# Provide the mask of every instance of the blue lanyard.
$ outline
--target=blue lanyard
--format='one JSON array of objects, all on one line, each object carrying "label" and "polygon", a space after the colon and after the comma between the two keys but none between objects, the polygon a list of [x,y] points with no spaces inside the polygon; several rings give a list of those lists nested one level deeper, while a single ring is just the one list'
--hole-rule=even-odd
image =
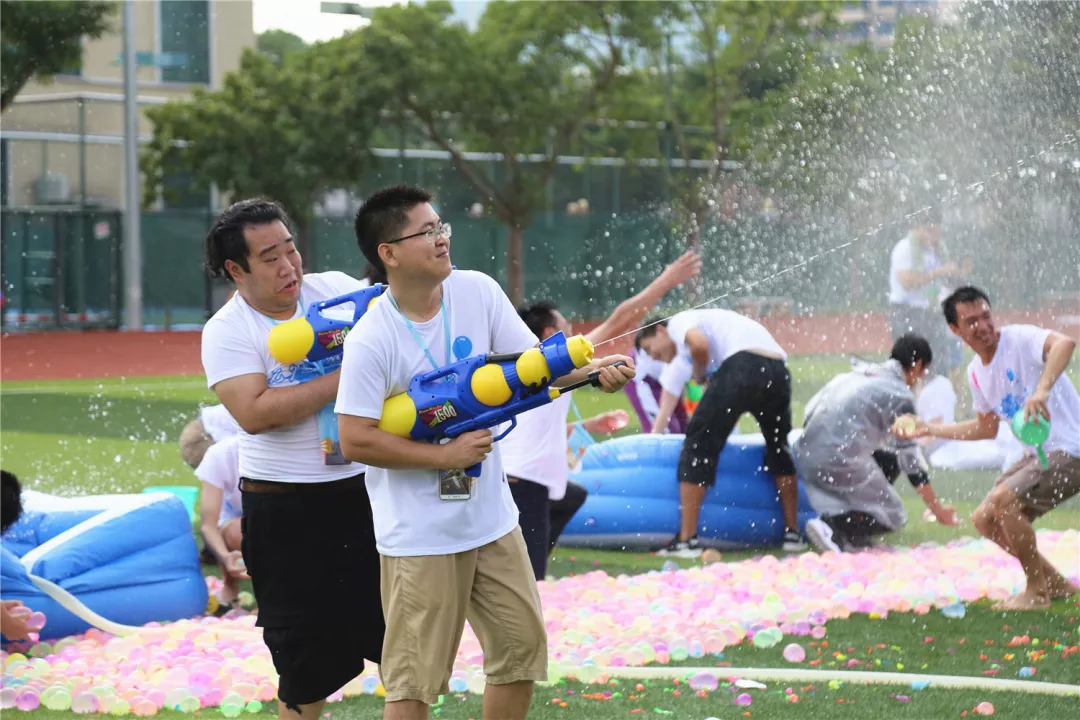
[{"label": "blue lanyard", "polygon": [[[408,328],[412,336],[416,342],[424,352],[432,366],[433,369],[438,370],[441,366],[437,363],[428,347],[423,341],[413,324],[400,309],[397,302],[388,288],[386,294],[389,299],[396,309]],[[448,318],[443,300],[440,298],[440,311],[442,315],[445,341],[445,361],[448,365],[451,361],[451,351],[450,332]]]}]

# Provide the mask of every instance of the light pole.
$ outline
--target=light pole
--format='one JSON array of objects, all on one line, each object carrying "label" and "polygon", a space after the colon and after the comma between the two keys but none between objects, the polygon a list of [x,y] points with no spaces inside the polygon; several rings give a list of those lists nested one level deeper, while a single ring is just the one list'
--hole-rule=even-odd
[{"label": "light pole", "polygon": [[123,263],[125,294],[125,324],[128,330],[139,330],[143,329],[142,304],[142,260],[140,226],[140,181],[138,159],[139,122],[136,54],[134,32],[134,0],[125,0],[123,7],[124,91],[124,165],[125,189],[123,231]]}]

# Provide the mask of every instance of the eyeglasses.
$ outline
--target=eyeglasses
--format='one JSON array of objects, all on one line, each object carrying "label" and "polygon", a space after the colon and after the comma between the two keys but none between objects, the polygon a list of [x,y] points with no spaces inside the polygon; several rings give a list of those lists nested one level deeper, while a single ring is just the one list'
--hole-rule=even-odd
[{"label": "eyeglasses", "polygon": [[438,236],[442,235],[449,239],[451,238],[452,230],[450,223],[440,223],[440,224],[427,230],[405,236],[388,241],[384,244],[390,244],[395,243],[415,237],[424,236],[428,241],[433,243]]}]

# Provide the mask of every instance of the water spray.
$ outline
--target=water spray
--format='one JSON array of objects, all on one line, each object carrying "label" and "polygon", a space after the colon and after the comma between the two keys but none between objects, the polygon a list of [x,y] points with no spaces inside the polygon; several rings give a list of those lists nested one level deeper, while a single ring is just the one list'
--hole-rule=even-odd
[{"label": "water spray", "polygon": [[[814,254],[795,264],[763,278],[743,285],[717,296],[706,300],[688,309],[692,310],[699,309],[736,293],[750,289],[802,268],[817,260],[853,245],[863,240],[876,236],[884,230],[906,223],[938,207],[943,208],[952,204],[959,198],[959,193],[955,193],[938,205],[927,205],[904,215],[900,219],[878,225],[869,230],[827,250]],[[1023,166],[1029,161],[1036,159],[1063,147],[1077,142],[1077,133],[1070,133],[1052,145],[1015,162],[1004,169],[992,173],[988,178],[965,185],[965,191],[976,192],[989,183],[1008,176],[1010,172]],[[641,330],[666,321],[678,313],[673,313],[645,325],[595,343],[597,347],[637,333]]]}]

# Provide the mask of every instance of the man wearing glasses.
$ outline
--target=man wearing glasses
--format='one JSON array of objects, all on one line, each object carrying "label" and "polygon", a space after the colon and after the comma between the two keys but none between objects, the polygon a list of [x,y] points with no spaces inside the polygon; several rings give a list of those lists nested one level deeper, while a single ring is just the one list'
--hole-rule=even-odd
[{"label": "man wearing glasses", "polygon": [[[381,555],[382,602],[389,621],[380,670],[386,693],[385,718],[425,718],[438,697],[446,692],[466,617],[484,649],[486,682],[483,716],[506,720],[526,717],[535,681],[547,679],[546,636],[537,588],[500,455],[490,430],[471,431],[441,445],[394,436],[377,428],[385,399],[406,391],[413,376],[477,354],[521,352],[539,343],[493,278],[478,272],[451,269],[449,225],[441,223],[425,190],[404,186],[385,189],[371,196],[356,214],[355,227],[358,244],[370,263],[385,270],[389,286],[384,298],[371,307],[346,340],[337,403],[341,444],[346,457],[370,465],[367,483],[374,514],[377,547]],[[559,380],[558,385],[584,378],[589,371],[599,370],[601,387],[612,393],[633,377],[632,367],[607,367],[625,356],[601,358]],[[480,478],[466,477],[462,469],[483,462]]]}]

